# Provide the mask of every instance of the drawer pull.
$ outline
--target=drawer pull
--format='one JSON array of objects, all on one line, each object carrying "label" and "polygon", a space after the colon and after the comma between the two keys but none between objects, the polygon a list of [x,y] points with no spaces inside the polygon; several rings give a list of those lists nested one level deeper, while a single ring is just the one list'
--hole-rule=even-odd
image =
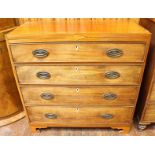
[{"label": "drawer pull", "polygon": [[117,98],[117,95],[113,93],[106,93],[108,94],[104,94],[103,97],[104,99],[109,100],[113,100]]},{"label": "drawer pull", "polygon": [[48,113],[44,115],[46,116],[45,117],[49,119],[56,119],[57,117],[57,115],[56,114]]},{"label": "drawer pull", "polygon": [[44,58],[48,56],[49,54],[49,52],[45,50],[41,49],[36,50],[32,51],[33,56],[37,58]]},{"label": "drawer pull", "polygon": [[54,98],[54,95],[50,93],[43,93],[40,95],[42,99],[46,100],[50,100]]},{"label": "drawer pull", "polygon": [[121,57],[123,55],[123,51],[119,49],[111,49],[107,51],[106,54],[108,57],[114,58]]},{"label": "drawer pull", "polygon": [[101,117],[105,119],[112,119],[113,117],[113,115],[111,114],[101,114]]},{"label": "drawer pull", "polygon": [[105,77],[109,79],[116,79],[120,77],[120,73],[114,71],[110,71],[105,73]]},{"label": "drawer pull", "polygon": [[39,78],[42,79],[49,79],[51,77],[50,73],[46,72],[39,72],[35,75]]}]

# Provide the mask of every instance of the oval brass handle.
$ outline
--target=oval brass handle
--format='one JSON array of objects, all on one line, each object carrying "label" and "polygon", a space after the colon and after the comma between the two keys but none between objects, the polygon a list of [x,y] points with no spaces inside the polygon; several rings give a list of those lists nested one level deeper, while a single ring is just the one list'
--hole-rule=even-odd
[{"label": "oval brass handle", "polygon": [[57,117],[57,115],[56,114],[48,113],[44,115],[46,116],[45,117],[49,119],[56,119]]},{"label": "oval brass handle", "polygon": [[33,56],[37,58],[44,58],[48,56],[49,54],[49,52],[43,49],[38,49],[33,51],[32,52]]},{"label": "oval brass handle", "polygon": [[39,72],[35,75],[39,78],[42,79],[49,79],[51,77],[50,73],[42,71],[43,72]]},{"label": "oval brass handle", "polygon": [[101,117],[105,119],[112,119],[113,117],[113,115],[111,114],[101,114]]},{"label": "oval brass handle", "polygon": [[110,71],[105,73],[105,77],[109,79],[115,79],[120,77],[120,73],[114,71]]},{"label": "oval brass handle", "polygon": [[106,93],[108,94],[104,94],[103,97],[104,99],[109,100],[113,100],[117,98],[117,95],[113,93]]},{"label": "oval brass handle", "polygon": [[111,49],[106,52],[106,54],[108,57],[115,58],[119,57],[123,55],[123,51],[119,49],[114,48],[116,49]]},{"label": "oval brass handle", "polygon": [[40,95],[42,99],[46,100],[50,100],[54,98],[54,95],[50,93],[43,93]]}]

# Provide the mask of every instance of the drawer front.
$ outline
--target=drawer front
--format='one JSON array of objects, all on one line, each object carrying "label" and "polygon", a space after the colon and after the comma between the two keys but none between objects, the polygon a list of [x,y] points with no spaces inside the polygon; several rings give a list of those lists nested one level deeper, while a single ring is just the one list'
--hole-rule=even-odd
[{"label": "drawer front", "polygon": [[144,116],[143,121],[150,122],[155,122],[155,105],[150,105],[148,104],[146,108],[146,110]]},{"label": "drawer front", "polygon": [[150,101],[153,101],[155,104],[155,83],[154,83],[151,93],[150,97]]},{"label": "drawer front", "polygon": [[16,67],[19,80],[20,84],[52,84],[61,85],[59,84],[66,85],[97,85],[106,84],[113,85],[117,84],[118,85],[130,85],[139,84],[142,70],[142,66],[116,66],[118,65],[112,66],[61,66],[57,65],[59,66],[20,66]]},{"label": "drawer front", "polygon": [[144,59],[144,48],[145,48],[144,44],[120,44],[114,43],[116,44],[108,43],[104,44],[96,43],[91,43],[71,44],[61,44],[57,43],[59,44],[40,44],[16,45],[12,45],[11,48],[13,59],[16,62],[142,62]]},{"label": "drawer front", "polygon": [[32,107],[27,107],[27,109],[29,116],[31,122],[49,122],[54,124],[69,123],[73,124],[72,123],[76,124],[81,123],[79,124],[88,123],[92,124],[95,123],[120,123],[129,123],[132,119],[133,108],[131,107],[112,107],[114,108],[106,107],[79,107],[81,108],[75,107],[67,107],[47,106],[34,106]]},{"label": "drawer front", "polygon": [[75,87],[71,86],[57,86],[53,87],[49,86],[22,86],[21,89],[23,96],[24,101],[26,105],[134,105],[136,102],[139,87],[125,86],[97,86],[91,86],[87,87],[79,86]]}]

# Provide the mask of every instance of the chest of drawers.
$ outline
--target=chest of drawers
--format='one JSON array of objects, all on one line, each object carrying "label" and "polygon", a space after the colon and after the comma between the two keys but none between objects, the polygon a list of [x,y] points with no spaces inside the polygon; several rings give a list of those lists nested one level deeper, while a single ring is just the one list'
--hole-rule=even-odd
[{"label": "chest of drawers", "polygon": [[6,36],[12,65],[21,97],[32,130],[36,130],[37,128],[56,127],[109,127],[119,129],[124,129],[124,131],[128,131],[132,125],[132,121],[143,74],[150,38],[150,33],[138,25],[130,22],[122,23],[117,22],[111,23],[103,21],[98,22],[92,21],[80,22],[80,20],[77,22],[67,20],[62,22],[34,22],[25,24],[19,27],[15,30],[11,32]]}]

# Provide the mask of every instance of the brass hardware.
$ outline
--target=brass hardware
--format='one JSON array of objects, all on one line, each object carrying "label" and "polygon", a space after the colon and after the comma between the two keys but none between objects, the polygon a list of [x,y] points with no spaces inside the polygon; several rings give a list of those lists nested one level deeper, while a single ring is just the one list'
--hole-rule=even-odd
[{"label": "brass hardware", "polygon": [[101,117],[105,119],[112,119],[113,117],[113,115],[111,114],[102,114]]},{"label": "brass hardware", "polygon": [[114,71],[110,71],[105,73],[105,77],[109,79],[115,79],[120,77],[120,73]]},{"label": "brass hardware", "polygon": [[50,93],[43,93],[39,96],[43,99],[46,100],[50,100],[54,98],[54,95]]},{"label": "brass hardware", "polygon": [[49,119],[56,119],[57,117],[57,115],[56,114],[48,113],[44,115],[46,116],[45,117]]},{"label": "brass hardware", "polygon": [[35,75],[39,78],[42,79],[49,79],[51,77],[50,73],[42,71],[43,72],[39,72]]},{"label": "brass hardware", "polygon": [[113,100],[117,98],[117,95],[113,93],[106,93],[108,94],[104,94],[103,97],[104,99],[109,100]]},{"label": "brass hardware", "polygon": [[49,52],[43,49],[40,49],[32,51],[33,56],[37,58],[44,58],[48,56],[49,54]]},{"label": "brass hardware", "polygon": [[123,55],[123,51],[119,49],[114,48],[116,49],[111,49],[106,52],[106,55],[109,57],[114,58],[121,57]]}]

